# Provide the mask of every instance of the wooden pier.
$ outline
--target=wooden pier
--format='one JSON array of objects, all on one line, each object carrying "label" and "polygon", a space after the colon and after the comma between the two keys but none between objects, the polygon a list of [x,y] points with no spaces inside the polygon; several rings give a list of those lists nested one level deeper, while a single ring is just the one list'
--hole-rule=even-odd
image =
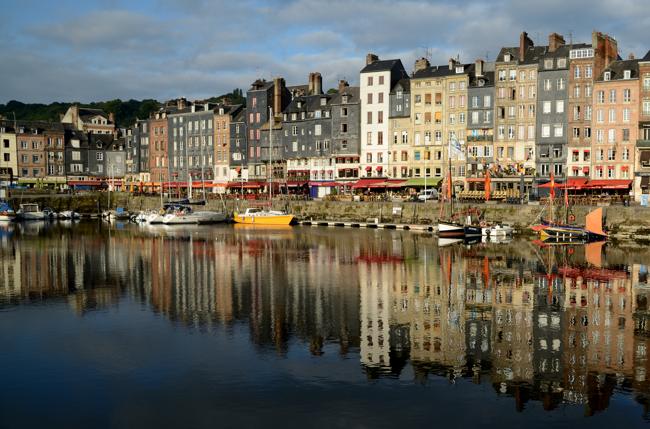
[{"label": "wooden pier", "polygon": [[358,228],[381,229],[407,230],[425,232],[436,232],[437,228],[433,225],[413,224],[387,223],[370,220],[366,222],[343,221],[323,220],[304,220],[298,222],[299,225],[317,227],[337,227]]}]

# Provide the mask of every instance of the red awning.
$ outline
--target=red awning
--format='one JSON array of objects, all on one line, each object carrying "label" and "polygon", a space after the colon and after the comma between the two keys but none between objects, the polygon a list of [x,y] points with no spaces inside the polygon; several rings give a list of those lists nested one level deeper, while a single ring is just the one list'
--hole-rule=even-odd
[{"label": "red awning", "polygon": [[354,189],[360,189],[371,188],[378,187],[375,185],[386,182],[385,181],[385,179],[380,179],[374,178],[376,179],[361,179],[356,182],[352,187]]},{"label": "red awning", "polygon": [[372,169],[372,167],[370,166],[366,166],[365,170],[367,171],[371,171]]},{"label": "red awning", "polygon": [[258,188],[262,187],[265,184],[261,182],[249,182],[243,181],[245,182],[228,182],[227,187],[230,188],[240,188],[249,189]]},{"label": "red awning", "polygon": [[339,185],[340,184],[334,181],[330,181],[316,182],[312,181],[308,183],[310,186],[321,187],[335,187]]},{"label": "red awning", "polygon": [[592,180],[588,182],[586,186],[587,188],[610,189],[629,189],[632,182],[631,180],[606,179],[605,179],[600,180]]},{"label": "red awning", "polygon": [[241,171],[241,167],[237,167],[236,166],[235,171],[239,173]]},{"label": "red awning", "polygon": [[69,186],[106,186],[107,184],[106,182],[100,181],[91,181],[87,180],[85,181],[68,181],[67,184]]},{"label": "red awning", "polygon": [[381,166],[377,166],[376,169],[376,171],[382,171],[383,167]]},{"label": "red awning", "polygon": [[309,182],[303,181],[287,181],[287,183],[286,183],[288,187],[297,187],[306,185]]},{"label": "red awning", "polygon": [[586,166],[584,167],[583,168],[583,173],[589,173],[590,169],[590,167]]}]

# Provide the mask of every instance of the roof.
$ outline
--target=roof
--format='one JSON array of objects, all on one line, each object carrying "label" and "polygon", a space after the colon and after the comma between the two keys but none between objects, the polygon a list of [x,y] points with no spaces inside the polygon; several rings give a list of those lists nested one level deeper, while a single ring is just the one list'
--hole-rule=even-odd
[{"label": "roof", "polygon": [[[489,87],[494,86],[495,80],[495,75],[494,71],[484,72],[482,76],[476,76],[473,72],[470,76],[469,82],[469,86],[474,88],[479,87]],[[478,84],[482,80],[484,84]]]},{"label": "roof", "polygon": [[263,79],[258,79],[252,83],[250,88],[249,91],[252,91],[263,90],[271,88],[274,84],[272,81],[267,81]]},{"label": "roof", "polygon": [[642,59],[644,61],[650,61],[650,50],[649,50]]},{"label": "roof", "polygon": [[390,71],[394,68],[399,65],[399,67],[403,69],[403,66],[400,59],[392,59],[388,60],[378,60],[366,65],[361,71],[360,73],[368,73],[386,71]]},{"label": "roof", "polygon": [[88,133],[88,141],[91,148],[104,149],[108,148],[112,144],[114,140],[114,136],[111,134],[100,134]]},{"label": "roof", "polygon": [[400,86],[403,92],[410,92],[410,78],[406,77],[401,79],[395,83],[391,89],[391,93],[394,93],[397,87]]},{"label": "roof", "polygon": [[[456,64],[451,70],[448,64],[435,66],[430,66],[426,68],[420,70],[416,72],[412,75],[412,79],[433,78],[438,78],[455,75],[459,75],[463,74],[468,73],[473,69],[474,65],[473,63],[471,64]],[[456,67],[460,67],[458,66],[462,66],[464,71],[461,73],[456,73]]]},{"label": "roof", "polygon": [[[283,111],[283,113],[295,113],[304,111],[306,112],[310,111],[321,110],[317,108],[321,107],[321,99],[326,97],[327,101],[327,105],[331,104],[332,94],[321,94],[317,95],[298,96],[293,98],[289,104]],[[298,103],[302,103],[299,109]]]},{"label": "roof", "polygon": [[502,47],[496,59],[496,62],[504,62],[504,57],[507,52],[511,55],[511,61],[516,61],[520,64],[533,64],[538,62],[542,56],[546,54],[548,50],[548,46],[531,46],[526,49],[524,54],[524,58],[522,59],[519,58],[519,47]]},{"label": "roof", "polygon": [[349,98],[346,104],[352,104],[360,102],[360,87],[356,86],[346,86],[341,93],[338,92],[332,95],[331,104],[342,104],[342,96],[346,94]]},{"label": "roof", "polygon": [[108,120],[110,116],[103,111],[104,110],[98,109],[82,107],[79,107],[79,116],[82,120],[93,117],[98,116],[100,116]]},{"label": "roof", "polygon": [[631,70],[631,74],[630,78],[634,79],[639,77],[638,59],[634,59],[632,60],[621,60],[613,61],[600,75],[596,81],[603,81],[604,73],[608,71],[611,73],[610,80],[622,80],[624,77],[624,70]]}]

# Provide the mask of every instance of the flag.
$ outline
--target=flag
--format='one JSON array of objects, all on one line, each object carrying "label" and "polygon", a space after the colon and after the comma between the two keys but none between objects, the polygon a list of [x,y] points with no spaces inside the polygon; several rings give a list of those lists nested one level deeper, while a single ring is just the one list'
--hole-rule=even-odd
[{"label": "flag", "polygon": [[491,192],[491,186],[490,171],[486,169],[485,178],[485,185],[484,183],[485,191],[485,200],[488,201],[490,200]]},{"label": "flag", "polygon": [[462,145],[458,140],[454,134],[450,138],[450,151],[449,156],[454,158],[458,160],[464,160],[465,158],[464,149]]}]

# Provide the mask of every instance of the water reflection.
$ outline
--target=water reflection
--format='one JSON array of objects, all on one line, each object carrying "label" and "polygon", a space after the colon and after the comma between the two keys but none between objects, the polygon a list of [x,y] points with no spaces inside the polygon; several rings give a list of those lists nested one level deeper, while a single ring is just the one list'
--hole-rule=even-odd
[{"label": "water reflection", "polygon": [[360,360],[362,370],[369,379],[402,377],[411,367],[416,383],[427,384],[435,377],[443,377],[454,383],[461,379],[492,385],[493,394],[512,396],[518,410],[536,400],[548,411],[563,403],[580,405],[587,416],[606,409],[615,393],[630,394],[648,412],[648,298],[650,290],[644,252],[637,251],[635,257],[612,246],[540,247],[521,240],[508,245],[491,245],[438,247],[433,237],[414,233],[297,228],[260,230],[255,228],[203,227],[184,229],[120,227],[112,230],[101,224],[84,223],[71,227],[3,226],[0,232],[0,304],[4,309],[61,299],[78,315],[119,307],[124,300],[134,301],[180,326],[208,330],[245,326],[258,352],[285,356],[296,339],[300,347],[317,358],[332,344],[340,355]]}]

